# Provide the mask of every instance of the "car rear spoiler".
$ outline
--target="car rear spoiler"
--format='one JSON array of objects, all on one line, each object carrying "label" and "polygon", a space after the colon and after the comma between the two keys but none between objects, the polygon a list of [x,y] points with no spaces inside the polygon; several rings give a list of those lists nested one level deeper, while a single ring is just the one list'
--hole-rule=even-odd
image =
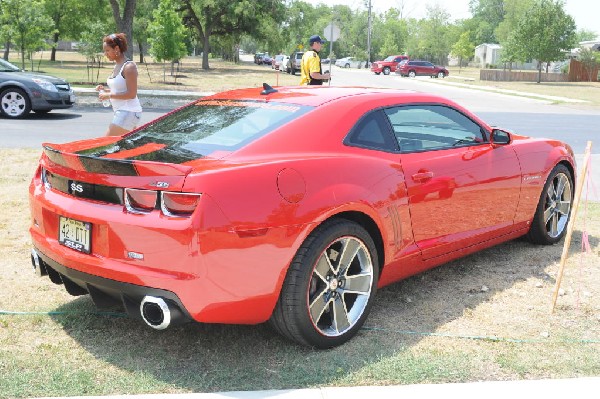
[{"label": "car rear spoiler", "polygon": [[92,173],[116,175],[121,176],[185,176],[194,168],[185,165],[147,161],[116,159],[101,157],[90,156],[68,152],[60,149],[61,145],[44,143],[43,148],[44,154],[47,159],[54,164],[74,170]]}]

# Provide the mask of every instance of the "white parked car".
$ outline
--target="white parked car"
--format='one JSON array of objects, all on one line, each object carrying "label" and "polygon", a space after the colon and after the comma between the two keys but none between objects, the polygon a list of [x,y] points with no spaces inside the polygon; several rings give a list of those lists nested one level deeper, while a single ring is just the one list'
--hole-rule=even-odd
[{"label": "white parked car", "polygon": [[347,57],[336,60],[335,65],[342,68],[361,68],[363,63],[362,61],[358,60],[354,57]]},{"label": "white parked car", "polygon": [[289,61],[289,57],[288,55],[284,55],[282,61],[280,62],[279,69],[281,71],[288,73],[290,72],[288,67]]}]

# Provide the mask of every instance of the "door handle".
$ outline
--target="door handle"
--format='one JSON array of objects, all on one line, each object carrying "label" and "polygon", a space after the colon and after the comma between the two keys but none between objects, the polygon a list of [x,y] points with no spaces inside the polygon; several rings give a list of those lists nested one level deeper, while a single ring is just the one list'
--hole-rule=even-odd
[{"label": "door handle", "polygon": [[433,172],[426,171],[428,172],[419,172],[413,175],[412,176],[413,181],[418,183],[422,183],[427,181],[433,178],[434,175]]}]

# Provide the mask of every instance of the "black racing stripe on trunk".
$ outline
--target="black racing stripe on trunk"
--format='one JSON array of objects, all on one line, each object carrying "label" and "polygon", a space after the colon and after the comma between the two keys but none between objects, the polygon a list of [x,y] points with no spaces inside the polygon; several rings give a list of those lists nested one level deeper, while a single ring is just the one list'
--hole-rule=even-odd
[{"label": "black racing stripe on trunk", "polygon": [[87,172],[94,173],[124,176],[137,176],[138,174],[133,162],[129,161],[109,159],[92,157],[79,156],[80,161]]},{"label": "black racing stripe on trunk", "polygon": [[[94,157],[78,155],[76,155],[87,172],[94,173],[109,174],[113,175],[128,176],[137,176],[138,174],[133,161],[129,160],[118,160]],[[47,146],[43,148],[47,156],[52,162],[64,167],[70,167],[67,163],[62,154],[57,150]]]}]

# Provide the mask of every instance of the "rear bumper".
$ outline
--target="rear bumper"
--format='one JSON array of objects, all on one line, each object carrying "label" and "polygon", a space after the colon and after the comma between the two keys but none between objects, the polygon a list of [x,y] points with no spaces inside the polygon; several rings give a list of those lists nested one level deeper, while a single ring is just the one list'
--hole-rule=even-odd
[{"label": "rear bumper", "polygon": [[126,311],[129,316],[137,319],[141,319],[140,305],[145,297],[150,296],[162,298],[168,303],[173,315],[173,321],[178,324],[191,321],[191,316],[177,295],[172,292],[113,280],[71,269],[57,262],[34,246],[32,253],[32,261],[34,268],[39,276],[48,276],[52,283],[64,285],[68,293],[75,296],[89,294],[96,307],[100,309],[110,309],[119,308]]}]

